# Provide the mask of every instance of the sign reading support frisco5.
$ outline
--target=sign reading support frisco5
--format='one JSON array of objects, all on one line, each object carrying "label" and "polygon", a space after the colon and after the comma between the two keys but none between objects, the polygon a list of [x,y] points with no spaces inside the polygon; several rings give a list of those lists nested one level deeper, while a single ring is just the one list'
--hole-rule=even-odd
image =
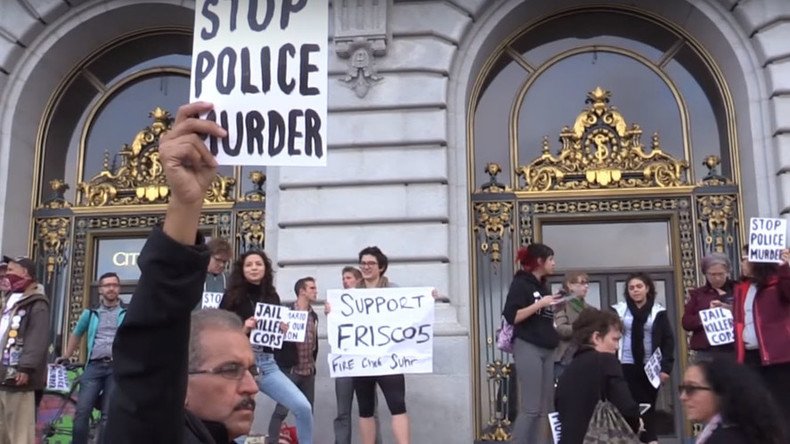
[{"label": "sign reading support frisco5", "polygon": [[221,165],[325,166],[327,157],[328,5],[328,0],[196,0],[190,101],[207,101],[214,104],[214,109],[202,117],[216,122],[228,131],[226,138],[207,137],[207,145]]},{"label": "sign reading support frisco5", "polygon": [[329,290],[326,297],[332,308],[327,318],[328,337],[331,349],[328,360],[331,377],[362,376],[413,373],[429,373],[433,372],[432,363],[434,310],[434,301],[431,295],[432,288],[396,288]]},{"label": "sign reading support frisco5", "polygon": [[113,238],[111,239],[99,239],[96,244],[96,259],[95,266],[94,281],[98,280],[98,277],[107,272],[115,272],[122,281],[129,280],[135,281],[139,279],[140,271],[137,265],[137,260],[147,238]]}]

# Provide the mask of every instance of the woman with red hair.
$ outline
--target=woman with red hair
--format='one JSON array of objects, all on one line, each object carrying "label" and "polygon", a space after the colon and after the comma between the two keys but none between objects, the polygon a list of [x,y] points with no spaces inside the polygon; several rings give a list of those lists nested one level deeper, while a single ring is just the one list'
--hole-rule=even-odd
[{"label": "woman with red hair", "polygon": [[521,269],[516,272],[510,287],[502,314],[507,321],[514,326],[513,352],[519,390],[519,412],[513,427],[512,444],[530,444],[543,442],[549,437],[547,418],[553,396],[553,379],[554,351],[559,342],[559,337],[554,327],[554,316],[552,305],[562,299],[560,295],[552,295],[546,285],[546,278],[554,272],[555,264],[553,249],[538,242],[518,250],[517,259]]}]

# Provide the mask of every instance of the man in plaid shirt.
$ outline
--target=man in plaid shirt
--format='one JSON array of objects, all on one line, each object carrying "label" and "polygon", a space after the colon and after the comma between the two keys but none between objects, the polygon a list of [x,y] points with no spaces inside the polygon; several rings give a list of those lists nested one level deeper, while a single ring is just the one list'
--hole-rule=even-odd
[{"label": "man in plaid shirt", "polygon": [[[316,368],[315,363],[318,351],[317,330],[318,315],[312,310],[312,304],[317,300],[317,286],[314,278],[308,276],[298,280],[294,287],[297,298],[296,302],[288,308],[292,310],[308,311],[308,320],[304,342],[286,342],[276,357],[279,364],[283,371],[305,395],[311,405],[314,405],[315,378]],[[268,435],[272,443],[277,444],[280,433],[281,424],[288,414],[288,409],[283,405],[278,403],[273,413],[269,424]]]}]

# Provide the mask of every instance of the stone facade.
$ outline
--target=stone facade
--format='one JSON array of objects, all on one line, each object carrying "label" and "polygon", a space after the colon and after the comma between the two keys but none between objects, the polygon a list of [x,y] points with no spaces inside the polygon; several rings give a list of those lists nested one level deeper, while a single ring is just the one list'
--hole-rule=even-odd
[{"label": "stone facade", "polygon": [[[336,38],[330,54],[329,123],[330,164],[324,169],[279,168],[269,171],[267,213],[267,249],[278,264],[277,283],[282,295],[289,295],[292,281],[308,274],[316,277],[322,289],[338,286],[341,266],[356,262],[356,251],[367,245],[379,245],[393,260],[388,275],[402,286],[433,285],[452,302],[438,306],[435,374],[407,378],[407,401],[413,420],[413,442],[470,442],[473,436],[469,330],[469,214],[466,151],[466,127],[469,90],[492,48],[526,22],[558,10],[595,3],[584,0],[432,0],[388,3],[383,0],[361,2],[368,10],[360,12],[337,0],[333,1],[332,14],[341,7],[352,8],[351,13],[369,14],[371,26],[354,26],[333,15],[329,33]],[[179,25],[190,27],[194,2],[177,0],[38,0],[3,0],[0,13],[0,250],[18,252],[27,250],[35,142],[43,110],[63,74],[98,46],[136,27]],[[713,54],[730,86],[736,106],[743,195],[747,216],[790,215],[790,44],[790,3],[783,0],[669,0],[640,6],[683,26]],[[330,379],[321,375],[317,383],[318,443],[329,443],[334,412],[334,389]],[[255,428],[264,430],[269,416],[260,415]],[[318,375],[329,373],[324,358]]]}]

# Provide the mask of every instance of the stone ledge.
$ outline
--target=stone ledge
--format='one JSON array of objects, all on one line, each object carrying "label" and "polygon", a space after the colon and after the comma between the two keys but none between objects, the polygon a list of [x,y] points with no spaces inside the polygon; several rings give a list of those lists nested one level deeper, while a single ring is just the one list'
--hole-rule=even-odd
[{"label": "stone ledge", "polygon": [[382,111],[374,111],[337,114],[329,114],[327,123],[328,129],[329,145],[337,144],[350,146],[359,145],[439,144],[446,143],[446,120],[445,111],[441,109],[425,110]]},{"label": "stone ledge", "polygon": [[790,47],[786,42],[790,41],[790,21],[779,23],[755,34],[752,40],[760,59],[762,65],[765,65],[773,61],[790,57]]}]

